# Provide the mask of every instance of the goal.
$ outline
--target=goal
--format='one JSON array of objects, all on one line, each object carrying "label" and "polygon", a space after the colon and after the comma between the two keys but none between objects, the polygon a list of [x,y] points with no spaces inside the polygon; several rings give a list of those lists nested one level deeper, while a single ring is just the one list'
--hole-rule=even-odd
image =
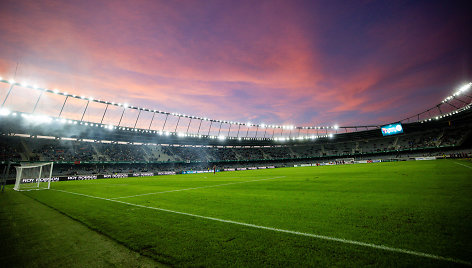
[{"label": "goal", "polygon": [[337,162],[340,162],[346,164],[352,164],[356,161],[355,160],[354,158],[339,158],[334,160]]},{"label": "goal", "polygon": [[23,164],[20,166],[16,166],[16,180],[15,185],[13,189],[17,191],[25,191],[34,190],[49,189],[52,175],[53,167],[53,162],[49,162],[47,163],[33,163]]}]

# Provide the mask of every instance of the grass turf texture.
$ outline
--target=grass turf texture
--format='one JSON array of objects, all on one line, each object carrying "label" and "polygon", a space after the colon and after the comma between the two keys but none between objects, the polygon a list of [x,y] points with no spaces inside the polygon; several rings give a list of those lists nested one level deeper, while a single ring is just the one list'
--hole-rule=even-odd
[{"label": "grass turf texture", "polygon": [[[54,182],[51,190],[10,193],[20,199],[26,195],[69,216],[125,245],[131,249],[165,264],[180,266],[337,266],[456,266],[456,263],[338,242],[216,221],[67,193],[59,190],[109,199],[151,193],[155,194],[116,199],[117,201],[257,225],[345,239],[426,253],[471,262],[472,258],[472,168],[472,163],[465,161],[438,160],[354,165],[294,168],[201,174],[85,181]],[[48,217],[43,217],[40,221],[48,221]]]},{"label": "grass turf texture", "polygon": [[82,224],[26,196],[10,190],[0,194],[0,267],[149,267],[164,266],[157,263],[153,260],[142,256],[111,239],[91,230]]}]

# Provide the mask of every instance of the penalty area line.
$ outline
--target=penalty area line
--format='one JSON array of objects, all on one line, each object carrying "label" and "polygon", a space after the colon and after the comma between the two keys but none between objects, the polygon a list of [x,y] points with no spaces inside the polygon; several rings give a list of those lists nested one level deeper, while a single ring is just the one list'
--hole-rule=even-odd
[{"label": "penalty area line", "polygon": [[87,197],[102,200],[119,203],[127,205],[159,211],[188,216],[198,218],[220,222],[233,224],[243,226],[259,229],[268,230],[283,233],[315,238],[323,240],[333,241],[341,243],[354,245],[371,248],[392,252],[405,254],[438,260],[451,262],[465,265],[472,266],[472,263],[464,260],[447,257],[405,249],[397,248],[352,240],[321,235],[302,232],[295,231],[276,228],[229,220],[206,216],[171,210],[162,208],[146,206],[137,204],[130,203],[118,200],[99,197],[56,189],[51,189],[51,190]]},{"label": "penalty area line", "polygon": [[460,163],[454,161],[454,163],[468,168],[471,169],[472,169],[472,167],[464,164]]},{"label": "penalty area line", "polygon": [[119,197],[111,198],[109,199],[119,199],[135,197],[150,195],[166,193],[184,191],[199,189],[209,188],[230,185],[246,183],[262,181],[271,180],[280,178],[284,178],[286,176],[278,176],[280,177],[275,177],[271,178],[254,180],[229,183],[214,185],[205,186],[189,188],[172,190],[157,192],[147,193],[128,196]]}]

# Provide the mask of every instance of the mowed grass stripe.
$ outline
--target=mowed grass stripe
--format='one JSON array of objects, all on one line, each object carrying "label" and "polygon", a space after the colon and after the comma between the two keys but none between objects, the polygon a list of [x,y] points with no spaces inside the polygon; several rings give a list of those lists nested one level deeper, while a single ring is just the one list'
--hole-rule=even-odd
[{"label": "mowed grass stripe", "polygon": [[198,218],[220,222],[267,230],[284,233],[315,238],[325,240],[338,242],[342,243],[377,249],[387,251],[406,254],[421,257],[451,262],[465,265],[472,266],[472,263],[464,260],[447,257],[421,252],[375,244],[327,236],[282,229],[246,223],[199,215],[183,212],[166,209],[135,204],[118,200],[99,197],[78,193],[56,189],[53,190],[66,193],[97,199],[124,204],[125,205],[149,209]]},{"label": "mowed grass stripe", "polygon": [[109,199],[120,199],[136,197],[165,193],[176,192],[192,190],[217,187],[238,184],[255,182],[271,180],[280,178],[284,178],[286,176],[279,176],[277,177],[262,179],[236,182],[221,184],[205,186],[188,188],[182,189],[170,190],[166,191],[156,192],[141,194],[127,196],[111,198]]},{"label": "mowed grass stripe", "polygon": [[258,180],[263,178],[276,177],[281,174],[272,174],[261,177],[250,174],[237,174],[241,176],[228,176],[227,172],[220,172],[215,175],[200,177],[207,174],[192,174],[180,175],[158,176],[147,177],[125,178],[120,178],[93,180],[87,180],[67,181],[55,182],[52,187],[59,189],[70,190],[75,192],[89,194],[106,198],[118,198],[132,196],[147,195],[151,193],[168,192],[183,189],[200,187],[231,183],[245,182],[251,180]]},{"label": "mowed grass stripe", "polygon": [[1,267],[156,267],[165,266],[147,257],[143,256],[108,237],[91,230],[79,222],[49,207],[26,195],[10,189],[4,192],[0,192],[0,221],[1,225],[0,232],[0,259]]}]

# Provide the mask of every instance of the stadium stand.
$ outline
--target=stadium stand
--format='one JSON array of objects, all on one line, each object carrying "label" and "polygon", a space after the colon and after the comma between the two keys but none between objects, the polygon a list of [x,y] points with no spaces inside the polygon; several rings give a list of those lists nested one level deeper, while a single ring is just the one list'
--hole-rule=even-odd
[{"label": "stadium stand", "polygon": [[292,140],[284,142],[270,141],[242,141],[228,140],[224,141],[170,137],[163,137],[146,133],[128,133],[124,131],[112,131],[75,125],[65,125],[57,124],[47,128],[41,126],[20,124],[18,120],[5,117],[0,127],[0,161],[55,161],[54,175],[59,176],[63,175],[149,172],[170,171],[181,172],[185,170],[208,170],[215,164],[220,168],[234,168],[261,165],[289,166],[301,163],[321,162],[346,157],[353,157],[357,159],[406,159],[419,156],[466,156],[471,154],[471,112],[467,111],[452,118],[424,123],[404,124],[405,134],[383,137],[379,130],[371,130],[339,134],[331,138],[312,140]]},{"label": "stadium stand", "polygon": [[11,143],[10,142],[11,139],[4,139],[0,140],[0,161],[8,161],[6,160],[15,161],[19,161],[24,160],[20,153],[19,152],[19,148],[20,148],[19,144]]}]

